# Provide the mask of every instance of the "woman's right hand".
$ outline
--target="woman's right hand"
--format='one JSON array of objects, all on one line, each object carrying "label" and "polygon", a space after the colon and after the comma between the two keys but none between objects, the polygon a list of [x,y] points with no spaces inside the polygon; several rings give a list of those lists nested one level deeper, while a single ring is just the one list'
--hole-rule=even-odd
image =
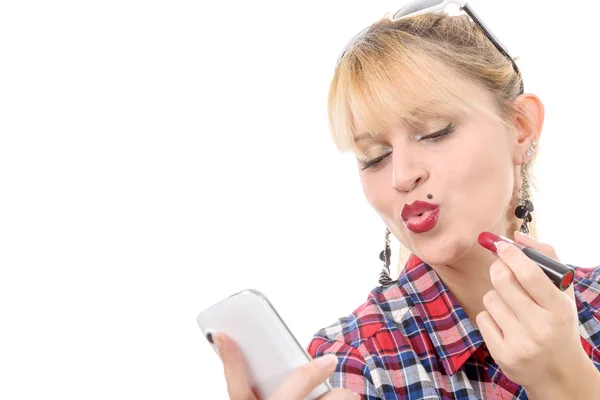
[{"label": "woman's right hand", "polygon": [[[336,355],[327,355],[316,359],[297,368],[268,400],[302,400],[315,388],[326,380],[335,370],[337,359]],[[234,341],[223,333],[217,333],[213,338],[223,362],[227,389],[231,400],[259,400],[249,385],[244,362],[240,351]],[[334,389],[319,398],[319,400],[355,400],[360,399],[360,395],[344,389]]]}]

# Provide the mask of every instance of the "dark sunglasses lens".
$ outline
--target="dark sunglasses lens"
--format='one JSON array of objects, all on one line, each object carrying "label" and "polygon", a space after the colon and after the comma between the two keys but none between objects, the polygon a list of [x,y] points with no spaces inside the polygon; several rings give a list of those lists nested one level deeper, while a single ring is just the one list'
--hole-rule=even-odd
[{"label": "dark sunglasses lens", "polygon": [[442,4],[445,0],[420,0],[407,5],[398,11],[394,14],[392,19],[397,19],[410,14],[432,7]]},{"label": "dark sunglasses lens", "polygon": [[368,30],[370,28],[365,28],[354,37],[347,45],[344,49],[342,53],[339,57],[338,60],[338,64],[350,48],[359,41],[361,40],[361,39],[365,34]]}]

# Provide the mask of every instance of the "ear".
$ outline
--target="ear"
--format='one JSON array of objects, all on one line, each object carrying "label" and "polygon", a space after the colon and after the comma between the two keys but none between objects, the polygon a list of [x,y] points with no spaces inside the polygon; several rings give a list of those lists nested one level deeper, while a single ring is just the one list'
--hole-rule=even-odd
[{"label": "ear", "polygon": [[524,93],[514,100],[520,111],[513,121],[517,134],[514,149],[513,160],[516,165],[522,165],[529,161],[535,154],[528,156],[527,152],[535,139],[539,144],[544,118],[544,107],[542,101],[536,95]]}]

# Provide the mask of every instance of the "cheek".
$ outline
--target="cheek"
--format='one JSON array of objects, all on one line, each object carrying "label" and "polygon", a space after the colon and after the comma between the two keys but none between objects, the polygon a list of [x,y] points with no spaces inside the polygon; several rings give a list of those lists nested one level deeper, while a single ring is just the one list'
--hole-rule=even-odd
[{"label": "cheek", "polygon": [[386,219],[392,216],[394,212],[394,198],[396,194],[391,184],[391,177],[388,177],[386,171],[376,171],[374,172],[363,172],[360,177],[362,188],[368,202],[382,218]]},{"label": "cheek", "polygon": [[[508,157],[503,155],[509,153],[499,150],[503,144],[480,143],[481,147],[476,151],[465,153],[459,158],[461,162],[450,163],[450,168],[444,171],[447,183],[453,186],[452,192],[456,195],[457,204],[463,204],[468,207],[461,207],[464,213],[474,220],[486,220],[485,216],[496,218],[505,212],[504,208],[510,200],[513,182],[511,161]],[[491,212],[495,209],[499,212]]]}]

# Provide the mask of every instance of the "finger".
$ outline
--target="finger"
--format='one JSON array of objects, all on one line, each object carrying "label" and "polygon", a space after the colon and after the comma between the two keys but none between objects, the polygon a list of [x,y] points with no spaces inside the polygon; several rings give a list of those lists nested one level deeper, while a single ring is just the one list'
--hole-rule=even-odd
[{"label": "finger", "polygon": [[504,338],[501,330],[493,318],[488,311],[481,311],[476,317],[476,323],[483,337],[490,354],[495,358],[501,353],[504,345]]},{"label": "finger", "polygon": [[519,231],[515,231],[515,241],[520,244],[524,246],[532,248],[545,255],[554,259],[558,261],[559,259],[557,254],[553,247],[548,244],[540,242],[534,239],[530,236],[523,233]]},{"label": "finger", "polygon": [[523,326],[510,308],[496,290],[492,290],[484,295],[483,300],[484,305],[491,316],[499,328],[504,338],[510,335],[523,330]]},{"label": "finger", "polygon": [[543,308],[549,309],[552,303],[561,292],[545,274],[541,268],[536,263],[531,260],[516,246],[500,240],[496,245],[498,255],[511,270],[520,284],[533,299],[537,303]]},{"label": "finger", "polygon": [[257,400],[249,384],[246,367],[243,356],[238,347],[233,340],[226,335],[222,333],[217,334],[213,333],[212,338],[219,351],[224,368],[224,372],[227,385],[227,389],[231,400]]},{"label": "finger", "polygon": [[[497,259],[490,267],[490,277],[493,285],[498,293],[488,293],[490,296],[499,295],[501,299],[507,306],[521,324],[529,327],[531,323],[536,323],[533,317],[544,311],[526,291],[519,282],[512,271],[501,259]],[[493,312],[492,316],[498,321]],[[504,330],[502,324],[499,325]],[[490,301],[495,299],[489,298]]]},{"label": "finger", "polygon": [[[560,261],[558,254],[552,246],[548,244],[540,242],[530,236],[519,231],[516,231],[514,237],[515,235],[515,241],[520,244],[534,249],[539,252],[556,260]],[[574,302],[574,289],[572,284],[562,293],[566,293]]]},{"label": "finger", "polygon": [[304,399],[315,388],[326,380],[335,370],[337,363],[337,357],[333,354],[329,354],[315,359],[297,368],[285,381],[269,400],[275,400]]}]

